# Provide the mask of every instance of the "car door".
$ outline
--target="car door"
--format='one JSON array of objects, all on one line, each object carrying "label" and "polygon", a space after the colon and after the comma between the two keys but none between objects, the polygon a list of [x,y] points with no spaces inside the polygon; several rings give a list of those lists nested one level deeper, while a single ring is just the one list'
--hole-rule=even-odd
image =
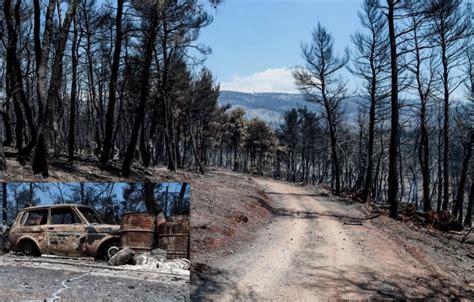
[{"label": "car door", "polygon": [[45,244],[46,237],[46,233],[48,217],[48,209],[37,209],[35,210],[25,211],[22,216],[17,218],[18,221],[15,222],[15,226],[16,226],[11,234],[16,241],[12,244],[17,244],[16,240],[22,238],[32,238],[36,241],[41,252],[43,253]]},{"label": "car door", "polygon": [[55,207],[50,209],[50,217],[47,231],[48,233],[48,251],[50,254],[67,256],[84,256],[86,251],[86,225],[72,207]]}]

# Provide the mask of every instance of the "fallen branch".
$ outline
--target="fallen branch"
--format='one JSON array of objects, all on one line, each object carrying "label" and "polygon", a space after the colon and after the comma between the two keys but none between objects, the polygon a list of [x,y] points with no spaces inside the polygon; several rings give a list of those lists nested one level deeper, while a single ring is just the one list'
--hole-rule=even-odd
[{"label": "fallen branch", "polygon": [[470,234],[472,232],[473,228],[471,228],[463,238],[462,237],[461,243],[464,243],[465,242],[467,238]]},{"label": "fallen branch", "polygon": [[375,215],[370,217],[364,218],[361,220],[371,220],[376,218],[382,215],[382,213],[379,213]]}]

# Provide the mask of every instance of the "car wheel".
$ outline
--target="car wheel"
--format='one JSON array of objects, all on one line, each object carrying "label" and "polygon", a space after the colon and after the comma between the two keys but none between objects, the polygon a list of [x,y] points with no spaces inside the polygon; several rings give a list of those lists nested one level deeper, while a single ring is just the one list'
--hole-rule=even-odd
[{"label": "car wheel", "polygon": [[113,256],[120,250],[118,246],[112,245],[114,246],[109,247],[109,249],[107,251],[107,256],[109,260],[112,256]]},{"label": "car wheel", "polygon": [[21,243],[21,252],[26,256],[37,256],[40,254],[36,246],[32,241],[28,240],[25,241]]},{"label": "car wheel", "polygon": [[99,258],[103,260],[108,261],[115,253],[119,251],[119,243],[117,242],[112,242],[114,241],[106,243],[100,248]]}]

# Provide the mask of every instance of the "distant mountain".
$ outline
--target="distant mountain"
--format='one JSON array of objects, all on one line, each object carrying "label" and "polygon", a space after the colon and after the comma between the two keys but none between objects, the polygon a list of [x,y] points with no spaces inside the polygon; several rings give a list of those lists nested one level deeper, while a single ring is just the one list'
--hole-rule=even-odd
[{"label": "distant mountain", "polygon": [[[230,91],[221,91],[219,102],[220,105],[230,104],[233,107],[242,107],[247,113],[247,117],[252,118],[257,117],[264,120],[273,127],[276,127],[282,123],[282,114],[289,109],[306,106],[310,110],[316,112],[321,112],[322,108],[317,104],[305,101],[304,96],[300,94],[274,93],[246,93]],[[358,109],[361,98],[359,97],[351,97],[344,102],[343,110],[347,115],[348,121],[356,121]]]},{"label": "distant mountain", "polygon": [[[248,119],[256,117],[265,121],[273,128],[277,128],[283,121],[282,114],[286,111],[292,108],[297,108],[300,106],[305,106],[310,110],[314,112],[322,112],[323,108],[318,104],[305,101],[304,96],[300,94],[274,93],[246,93],[230,91],[222,91],[218,101],[220,105],[230,104],[233,107],[241,107],[246,111]],[[353,96],[345,100],[342,104],[342,109],[344,113],[344,122],[354,125],[357,124],[358,113],[360,107],[363,102],[363,96]],[[400,111],[400,115],[401,123],[406,127],[416,127],[417,123],[413,109],[420,102],[415,99],[399,99],[402,104]],[[456,108],[465,103],[463,99],[459,100],[454,100],[450,110],[457,110]],[[386,127],[390,124],[386,122]],[[387,102],[387,106],[391,105]]]}]

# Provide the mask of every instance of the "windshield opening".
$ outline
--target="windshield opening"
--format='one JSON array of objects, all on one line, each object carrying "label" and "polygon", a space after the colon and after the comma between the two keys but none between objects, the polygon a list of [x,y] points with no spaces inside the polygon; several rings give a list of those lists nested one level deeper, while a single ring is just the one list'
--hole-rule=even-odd
[{"label": "windshield opening", "polygon": [[101,224],[102,222],[102,220],[101,219],[93,209],[86,207],[79,207],[79,210],[83,215],[89,223],[94,224]]}]

